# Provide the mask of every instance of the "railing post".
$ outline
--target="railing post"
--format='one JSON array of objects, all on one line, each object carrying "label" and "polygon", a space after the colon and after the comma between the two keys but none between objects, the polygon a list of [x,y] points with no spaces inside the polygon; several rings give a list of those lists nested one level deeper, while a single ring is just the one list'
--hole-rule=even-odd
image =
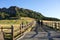
[{"label": "railing post", "polygon": [[13,25],[11,25],[11,30],[12,40],[14,40],[13,29],[14,31]]},{"label": "railing post", "polygon": [[1,32],[3,32],[3,27],[1,27]]},{"label": "railing post", "polygon": [[22,23],[22,29],[23,27],[23,21]]},{"label": "railing post", "polygon": [[0,39],[2,40],[6,39],[5,38],[3,30],[3,27],[1,27],[1,31],[0,36],[1,38]]},{"label": "railing post", "polygon": [[55,25],[53,21],[53,28],[55,28]]},{"label": "railing post", "polygon": [[58,25],[60,25],[58,21],[57,26],[58,31],[59,29],[60,26]]},{"label": "railing post", "polygon": [[20,25],[20,35],[21,33],[21,23]]},{"label": "railing post", "polygon": [[57,24],[57,30],[59,28],[58,25],[58,21]]},{"label": "railing post", "polygon": [[58,23],[59,31],[60,29],[60,23]]},{"label": "railing post", "polygon": [[58,25],[59,27],[59,31],[60,29],[60,23]]},{"label": "railing post", "polygon": [[57,28],[56,22],[55,21],[55,31]]},{"label": "railing post", "polygon": [[21,28],[21,33],[22,35],[23,26],[23,22],[22,22],[21,26],[20,30]]},{"label": "railing post", "polygon": [[53,27],[53,21],[52,23],[52,29]]}]

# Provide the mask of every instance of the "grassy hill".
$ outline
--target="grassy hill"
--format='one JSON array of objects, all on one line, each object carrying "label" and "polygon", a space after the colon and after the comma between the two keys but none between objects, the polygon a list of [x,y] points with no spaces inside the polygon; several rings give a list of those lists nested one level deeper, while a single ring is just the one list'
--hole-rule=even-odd
[{"label": "grassy hill", "polygon": [[28,17],[36,19],[37,19],[41,20],[39,19],[44,20],[51,20],[56,21],[60,21],[60,19],[48,17],[46,17],[40,13],[32,10],[21,8],[14,6],[12,6],[8,8],[0,8],[0,20],[4,20],[7,19],[11,20],[11,19],[15,20],[16,19],[20,19],[22,17]]},{"label": "grassy hill", "polygon": [[3,26],[10,26],[12,25],[19,26],[23,21],[24,25],[33,21],[34,21],[34,19],[27,17],[21,17],[21,19],[15,20],[0,20],[0,25]]}]

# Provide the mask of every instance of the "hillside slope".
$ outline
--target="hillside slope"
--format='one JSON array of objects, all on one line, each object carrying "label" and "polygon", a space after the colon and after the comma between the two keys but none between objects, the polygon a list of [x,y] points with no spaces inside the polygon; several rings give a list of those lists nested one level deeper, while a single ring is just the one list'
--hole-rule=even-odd
[{"label": "hillside slope", "polygon": [[32,10],[21,8],[14,6],[12,6],[8,8],[0,8],[0,20],[3,19],[19,19],[21,17],[28,17],[37,19],[41,20],[39,19],[48,20],[60,20],[56,18],[54,18],[46,17],[40,13]]}]

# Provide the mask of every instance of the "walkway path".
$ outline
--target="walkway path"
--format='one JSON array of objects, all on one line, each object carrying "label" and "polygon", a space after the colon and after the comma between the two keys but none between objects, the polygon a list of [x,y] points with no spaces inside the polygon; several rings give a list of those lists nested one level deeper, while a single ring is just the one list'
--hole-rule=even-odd
[{"label": "walkway path", "polygon": [[37,22],[36,25],[32,30],[32,31],[28,33],[21,39],[18,40],[60,40],[60,32],[57,32],[57,31],[50,28],[44,25],[42,26],[40,26]]},{"label": "walkway path", "polygon": [[[51,32],[51,37],[53,38],[49,38],[48,35],[48,33],[46,32],[38,32],[38,34],[36,35],[35,34],[35,32],[29,32],[29,33],[25,35],[26,36],[19,40],[60,40],[60,33],[56,33],[52,31]],[[35,36],[33,37],[32,37],[34,34]],[[59,36],[58,37],[58,35],[59,35]]]}]

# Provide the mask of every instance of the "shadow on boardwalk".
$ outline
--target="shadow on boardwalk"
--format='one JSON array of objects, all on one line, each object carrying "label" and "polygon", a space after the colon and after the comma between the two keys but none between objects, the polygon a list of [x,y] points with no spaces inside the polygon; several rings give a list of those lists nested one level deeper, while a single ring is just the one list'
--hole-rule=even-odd
[{"label": "shadow on boardwalk", "polygon": [[53,40],[53,37],[52,39],[50,31],[55,31],[56,33],[56,30],[50,28],[38,22],[36,22],[36,25],[33,31],[36,33],[34,34],[29,38],[33,38],[37,35],[38,35],[39,30],[42,28],[43,31],[46,32],[47,32],[47,37],[49,40]]},{"label": "shadow on boardwalk", "polygon": [[40,28],[40,23],[36,22],[36,26],[35,26],[33,31],[37,33],[33,35],[29,38],[33,38],[38,34],[39,26]]}]

